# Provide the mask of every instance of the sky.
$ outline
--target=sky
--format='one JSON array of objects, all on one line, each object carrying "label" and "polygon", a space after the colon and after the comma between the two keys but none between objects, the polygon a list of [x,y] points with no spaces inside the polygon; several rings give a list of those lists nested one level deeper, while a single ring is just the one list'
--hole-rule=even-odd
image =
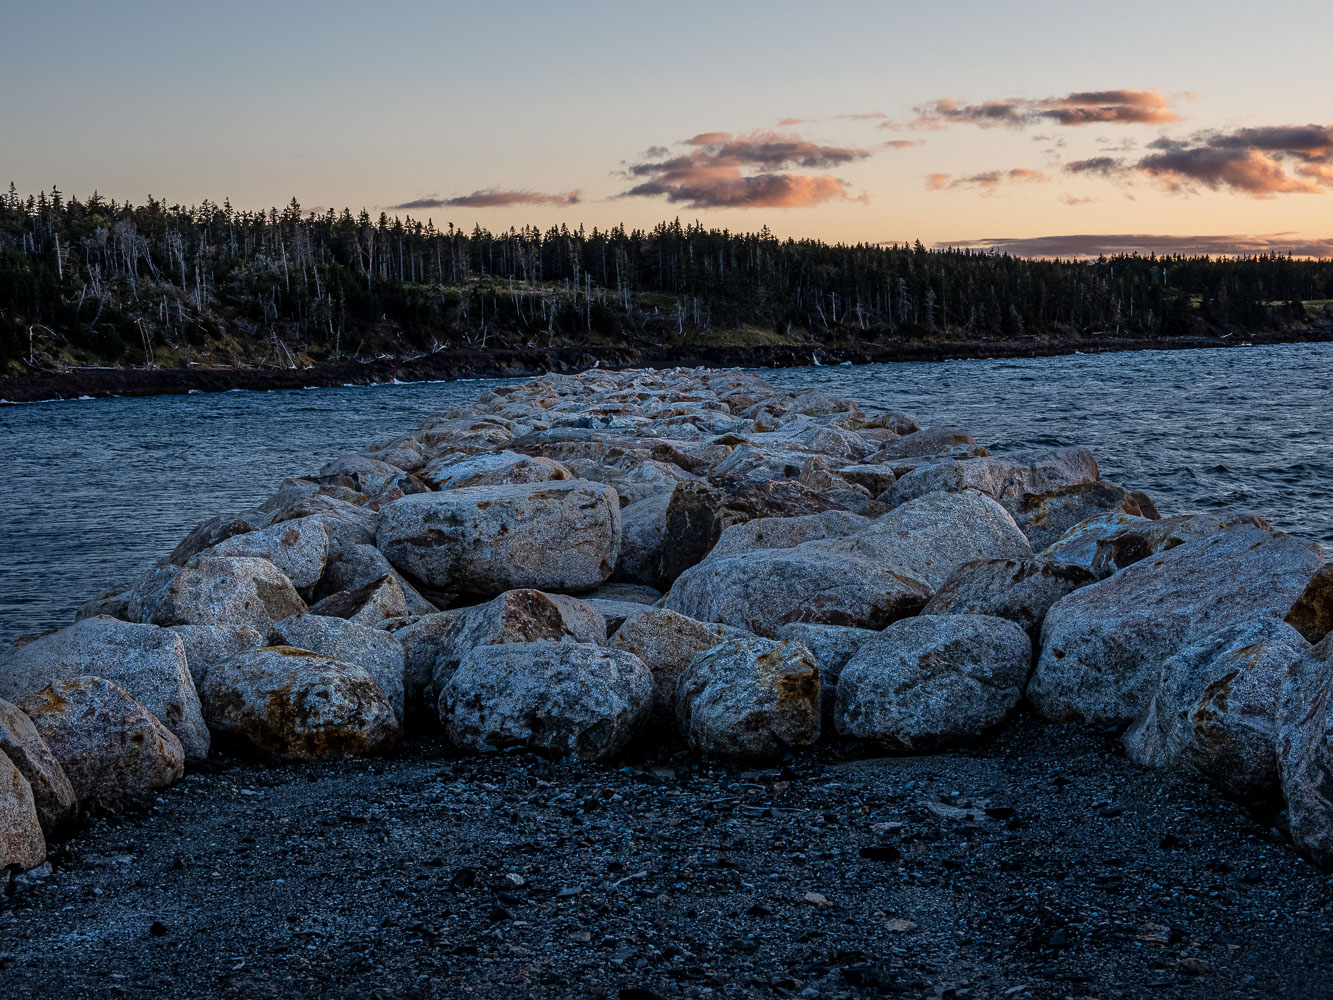
[{"label": "sky", "polygon": [[1333,3],[1299,0],[1271,9],[1230,0],[1145,2],[852,2],[489,3],[234,0],[228,4],[4,0],[5,59],[0,61],[0,184],[143,201],[149,195],[186,206],[207,199],[256,210],[297,200],[307,209],[348,207],[493,230],[525,225],[650,226],[665,218],[828,241],[993,246],[1039,256],[1126,249],[1240,251],[1271,249],[1333,257],[1333,99],[1327,53]]}]

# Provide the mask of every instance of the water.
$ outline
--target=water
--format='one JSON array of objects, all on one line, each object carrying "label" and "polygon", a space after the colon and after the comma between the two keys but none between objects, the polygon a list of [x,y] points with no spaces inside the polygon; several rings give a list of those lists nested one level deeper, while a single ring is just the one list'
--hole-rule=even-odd
[{"label": "water", "polygon": [[[0,645],[21,634],[68,623],[84,600],[126,585],[201,520],[215,513],[236,511],[261,501],[286,476],[312,472],[330,458],[415,428],[425,414],[472,400],[493,382],[475,381],[39,403],[0,409]],[[768,370],[760,374],[791,390],[814,387],[856,399],[869,410],[893,409],[915,415],[922,423],[964,426],[993,450],[1077,444],[1093,448],[1106,479],[1151,493],[1164,513],[1225,509],[1255,510],[1283,529],[1333,545],[1333,343],[1208,351],[1147,352],[1051,358]]]}]

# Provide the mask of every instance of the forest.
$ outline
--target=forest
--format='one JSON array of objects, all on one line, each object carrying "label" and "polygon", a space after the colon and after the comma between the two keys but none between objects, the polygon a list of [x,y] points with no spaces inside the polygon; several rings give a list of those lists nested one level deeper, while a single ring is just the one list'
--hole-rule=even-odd
[{"label": "forest", "polygon": [[646,230],[533,227],[496,232],[347,210],[306,213],[294,198],[285,208],[242,212],[226,201],[185,207],[150,198],[142,204],[65,196],[56,188],[24,198],[12,186],[0,199],[0,372],[15,375],[81,366],[304,365],[331,359],[407,358],[451,348],[641,345],[660,349],[688,345],[1077,341],[1100,336],[1147,341],[1305,329],[1333,318],[1333,262],[1269,255],[1224,258],[1126,255],[1087,260],[1033,260],[991,252],[895,244],[838,244],[777,238],[767,229],[741,234],[677,220]]}]

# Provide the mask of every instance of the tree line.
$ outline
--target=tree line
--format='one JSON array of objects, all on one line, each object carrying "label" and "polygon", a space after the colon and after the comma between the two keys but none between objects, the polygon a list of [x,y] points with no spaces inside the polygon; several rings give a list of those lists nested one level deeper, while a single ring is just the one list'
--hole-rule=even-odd
[{"label": "tree line", "polygon": [[278,364],[338,357],[404,356],[451,347],[546,346],[571,343],[702,344],[741,329],[782,342],[834,343],[958,339],[981,342],[1102,335],[1141,339],[1268,331],[1302,325],[1333,296],[1333,263],[1273,254],[1220,258],[1131,254],[1087,260],[1035,260],[976,250],[934,249],[914,244],[840,244],[777,238],[766,228],[745,234],[674,221],[644,229],[525,228],[494,232],[345,209],[307,213],[294,198],[284,209],[242,212],[227,202],[185,207],[150,198],[141,204],[47,192],[23,198],[12,185],[0,199],[0,365],[12,371],[70,363],[169,364],[191,359]]}]

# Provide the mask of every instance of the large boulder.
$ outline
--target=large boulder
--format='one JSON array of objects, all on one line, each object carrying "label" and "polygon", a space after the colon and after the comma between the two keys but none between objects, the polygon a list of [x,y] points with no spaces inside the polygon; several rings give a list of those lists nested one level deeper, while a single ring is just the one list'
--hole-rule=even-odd
[{"label": "large boulder", "polygon": [[227,624],[248,625],[264,632],[274,622],[306,611],[306,606],[288,578],[272,563],[265,559],[249,557],[215,557],[201,556],[182,566],[157,567],[147,572],[133,587],[128,610],[132,620],[164,626],[187,624],[223,625]]},{"label": "large boulder", "polygon": [[408,614],[409,610],[404,589],[395,575],[386,575],[352,591],[339,591],[328,595],[310,607],[309,612],[318,616],[338,618],[371,627],[376,627],[385,620],[402,617]]},{"label": "large boulder", "polygon": [[0,699],[0,757],[7,757],[28,783],[41,827],[46,836],[53,839],[68,829],[77,814],[77,799],[69,779],[28,716],[13,704]]},{"label": "large boulder", "polygon": [[674,699],[676,680],[696,655],[728,639],[747,636],[745,631],[725,625],[702,622],[670,610],[654,608],[640,608],[639,612],[629,616],[611,638],[610,645],[635,655],[649,668],[653,681],[653,702],[650,717],[654,723],[675,723]]},{"label": "large boulder", "polygon": [[606,643],[607,633],[605,618],[584,602],[564,595],[553,595],[530,589],[516,589],[504,593],[486,603],[461,609],[448,631],[437,639],[431,686],[426,693],[426,698],[435,699],[461,661],[475,648],[490,645],[528,643],[544,640],[567,643],[601,645]]},{"label": "large boulder", "polygon": [[896,620],[917,613],[934,593],[929,584],[913,576],[900,573],[880,561],[854,553],[825,551],[826,542],[813,542],[786,549],[763,550],[709,559],[681,574],[663,600],[661,606],[698,620],[730,624],[762,636],[773,636],[783,624],[800,621],[879,629]]},{"label": "large boulder", "polygon": [[609,577],[619,556],[621,529],[619,500],[614,489],[605,485],[573,480],[521,485],[475,487],[406,497],[386,506],[380,513],[376,543],[393,565],[411,577],[452,591],[494,594],[520,587],[572,591],[596,587]]},{"label": "large boulder", "polygon": [[899,479],[889,491],[890,502],[900,504],[935,491],[978,490],[998,500],[1017,498],[1024,494],[1048,492],[1057,488],[1093,482],[1099,479],[1097,463],[1088,448],[1075,447],[955,460],[943,460],[915,469]]},{"label": "large boulder", "polygon": [[439,609],[402,577],[379,550],[372,544],[353,543],[336,547],[322,577],[310,596],[316,602],[340,592],[354,593],[390,577],[403,595],[408,615],[425,615],[433,613]]},{"label": "large boulder", "polygon": [[652,586],[656,586],[660,580],[664,545],[667,535],[667,514],[673,493],[661,493],[621,508],[622,544],[611,580]]},{"label": "large boulder", "polygon": [[1333,868],[1333,637],[1326,637],[1292,666],[1280,695],[1277,717],[1277,757],[1282,790],[1287,804],[1291,836],[1299,850],[1324,868]]},{"label": "large boulder", "polygon": [[1053,720],[1131,721],[1145,709],[1163,662],[1186,646],[1224,628],[1255,617],[1285,617],[1325,558],[1319,545],[1246,522],[1138,562],[1101,581],[1068,594],[1050,609],[1042,629],[1040,657],[1026,695],[1040,715]]},{"label": "large boulder", "polygon": [[1031,543],[1034,550],[1038,552],[1055,541],[1073,526],[1090,518],[1107,514],[1122,514],[1138,517],[1144,516],[1140,506],[1127,490],[1110,482],[1094,481],[1061,487],[1051,491],[1025,494],[1005,500],[1004,505]]},{"label": "large boulder", "polygon": [[845,537],[866,529],[872,522],[866,517],[844,510],[831,510],[813,514],[788,517],[765,517],[730,525],[723,530],[709,554],[709,559],[764,549],[792,548],[805,542]]},{"label": "large boulder", "polygon": [[78,799],[115,802],[138,798],[173,784],[183,776],[186,757],[180,741],[159,719],[117,684],[99,677],[90,676],[59,680],[23,699],[18,706],[29,718],[66,775]]},{"label": "large boulder", "polygon": [[907,752],[939,750],[976,741],[1004,722],[1019,704],[1033,655],[1027,634],[1012,621],[981,615],[926,616],[898,622],[862,645],[841,671],[835,710],[835,725],[841,734],[880,743]]},{"label": "large boulder", "polygon": [[971,562],[958,567],[922,610],[921,615],[962,614],[983,615],[1008,619],[1023,627],[1034,641],[1038,638],[1041,625],[1049,608],[1066,595],[1095,581],[1097,577],[1091,570],[1071,564],[1053,563],[1037,559],[1002,559]]},{"label": "large boulder", "polygon": [[908,502],[877,519],[862,531],[824,543],[807,543],[799,551],[820,549],[854,555],[875,562],[899,574],[922,580],[935,590],[943,585],[961,564],[984,559],[1026,559],[1032,556],[1031,546],[1005,509],[988,496],[971,490],[953,493],[933,493]]},{"label": "large boulder", "polygon": [[401,730],[392,706],[374,678],[364,668],[316,653],[285,646],[276,646],[243,653],[211,667],[199,692],[206,719],[220,738],[289,760],[306,761],[386,752],[395,745]]},{"label": "large boulder", "polygon": [[23,871],[40,866],[46,860],[46,845],[29,783],[4,752],[0,749],[0,872],[13,868]]},{"label": "large boulder", "polygon": [[469,609],[458,608],[427,615],[386,620],[380,625],[398,640],[404,652],[404,709],[409,723],[414,723],[424,718],[434,721],[437,717],[436,698],[432,695],[436,660],[441,650],[451,648],[447,638],[457,621]]},{"label": "large boulder", "polygon": [[1190,769],[1229,795],[1246,800],[1268,799],[1278,792],[1276,715],[1279,696],[1292,666],[1309,650],[1309,644],[1290,626],[1274,618],[1247,621],[1223,629],[1183,649],[1165,661],[1147,708],[1122,738],[1129,758],[1149,767]]},{"label": "large boulder", "polygon": [[652,704],[652,677],[647,667],[630,652],[587,644],[540,641],[479,646],[468,651],[442,688],[439,704],[440,720],[450,740],[460,748],[480,751],[509,746],[521,746],[547,753],[590,760],[613,756],[627,745]]},{"label": "large boulder", "polygon": [[185,650],[187,665],[197,691],[210,667],[214,664],[243,652],[257,649],[265,645],[265,634],[253,628],[245,625],[179,625],[170,627],[170,631],[179,636]]},{"label": "large boulder", "polygon": [[1232,515],[1188,514],[1150,520],[1139,520],[1121,527],[1098,542],[1092,568],[1100,575],[1108,575],[1144,559],[1187,542],[1200,540],[1232,527],[1250,525],[1271,531],[1271,526],[1263,519],[1255,515],[1242,513]]},{"label": "large boulder", "polygon": [[420,478],[438,490],[448,490],[481,486],[516,485],[575,479],[571,469],[547,457],[522,455],[512,451],[503,450],[485,454],[447,453],[434,459],[418,472]]},{"label": "large boulder", "polygon": [[[1072,526],[1038,553],[1038,558],[1045,562],[1075,565],[1094,570],[1100,545],[1108,538],[1123,529],[1131,529],[1141,523],[1148,523],[1147,519],[1117,511],[1093,516]],[[1094,571],[1098,577],[1106,576],[1105,572]]]},{"label": "large boulder", "polygon": [[84,676],[101,676],[120,685],[170,729],[177,736],[189,759],[202,759],[208,755],[209,739],[181,637],[169,629],[99,616],[39,637],[0,656],[0,697],[18,703],[23,697],[55,681]]},{"label": "large boulder", "polygon": [[675,695],[677,721],[690,747],[704,756],[762,761],[778,759],[789,749],[813,744],[820,736],[820,681],[818,667],[808,649],[796,643],[754,637],[730,639],[697,655],[678,678]]},{"label": "large boulder", "polygon": [[777,639],[798,643],[808,649],[814,657],[819,670],[821,694],[821,727],[826,733],[834,729],[834,713],[838,680],[844,667],[866,642],[880,635],[878,631],[847,626],[794,622],[777,629]]},{"label": "large boulder", "polygon": [[[947,427],[931,427],[889,440],[872,458],[873,462],[883,463],[894,459],[927,457],[941,454],[960,447],[976,447],[977,443],[971,434],[964,430]],[[981,453],[985,455],[985,449],[980,449]]]},{"label": "large boulder", "polygon": [[279,622],[269,631],[268,642],[274,646],[287,646],[322,654],[340,662],[353,664],[362,668],[373,678],[393,708],[396,717],[401,724],[404,716],[404,685],[405,657],[402,642],[386,631],[339,618],[307,614]]},{"label": "large boulder", "polygon": [[318,583],[329,559],[331,542],[329,529],[324,516],[313,515],[283,521],[255,531],[232,535],[205,551],[208,556],[265,558],[279,569],[299,591],[308,591]]}]

